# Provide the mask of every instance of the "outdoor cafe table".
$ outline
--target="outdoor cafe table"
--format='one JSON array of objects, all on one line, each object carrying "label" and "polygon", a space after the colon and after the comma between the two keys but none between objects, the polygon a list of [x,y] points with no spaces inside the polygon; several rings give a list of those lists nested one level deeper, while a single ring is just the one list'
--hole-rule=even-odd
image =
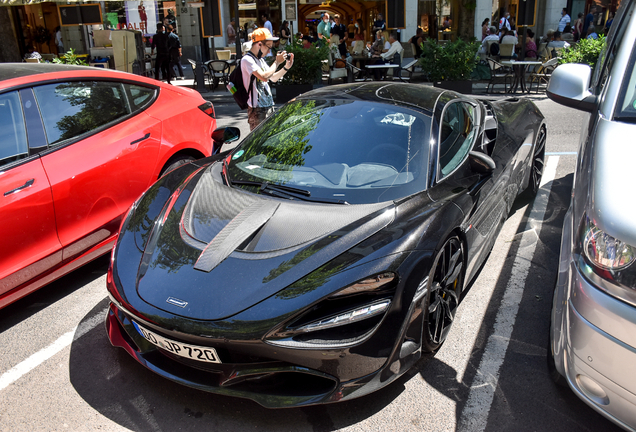
[{"label": "outdoor cafe table", "polygon": [[384,64],[378,64],[366,65],[365,67],[368,69],[386,69],[388,72],[388,69],[398,68],[401,66],[397,64],[386,63]]},{"label": "outdoor cafe table", "polygon": [[508,66],[512,66],[514,70],[515,74],[515,79],[513,84],[509,92],[511,93],[515,92],[520,85],[521,88],[521,92],[525,93],[529,92],[526,87],[525,81],[525,75],[527,70],[529,66],[538,66],[542,65],[542,61],[523,61],[507,60],[499,62],[503,65]]}]

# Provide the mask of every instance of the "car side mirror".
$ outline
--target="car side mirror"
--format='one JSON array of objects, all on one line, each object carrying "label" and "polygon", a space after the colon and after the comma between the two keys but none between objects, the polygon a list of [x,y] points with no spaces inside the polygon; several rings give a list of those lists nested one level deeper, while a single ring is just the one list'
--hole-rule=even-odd
[{"label": "car side mirror", "polygon": [[485,175],[490,174],[496,169],[496,165],[494,161],[491,157],[484,153],[476,151],[470,151],[469,154],[469,158],[472,169],[480,174],[484,174]]},{"label": "car side mirror", "polygon": [[212,154],[216,154],[219,153],[222,146],[224,144],[236,141],[240,138],[240,130],[235,127],[226,127],[224,128],[219,128],[214,130],[212,134],[213,145],[213,149]]},{"label": "car side mirror", "polygon": [[587,112],[592,112],[596,109],[598,98],[594,95],[589,90],[592,73],[590,66],[582,64],[565,64],[558,67],[552,72],[546,93],[549,98],[558,103],[575,109]]}]

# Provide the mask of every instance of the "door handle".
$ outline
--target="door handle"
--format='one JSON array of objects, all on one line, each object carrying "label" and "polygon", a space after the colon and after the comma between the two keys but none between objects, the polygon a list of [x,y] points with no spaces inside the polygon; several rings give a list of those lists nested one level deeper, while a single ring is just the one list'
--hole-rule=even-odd
[{"label": "door handle", "polygon": [[138,139],[131,142],[130,145],[133,145],[138,143],[149,138],[150,137],[150,133],[148,133],[143,136],[143,137]]},{"label": "door handle", "polygon": [[34,183],[34,179],[29,179],[25,184],[14,189],[9,191],[4,192],[4,196],[8,196],[9,195],[20,191],[33,185]]}]

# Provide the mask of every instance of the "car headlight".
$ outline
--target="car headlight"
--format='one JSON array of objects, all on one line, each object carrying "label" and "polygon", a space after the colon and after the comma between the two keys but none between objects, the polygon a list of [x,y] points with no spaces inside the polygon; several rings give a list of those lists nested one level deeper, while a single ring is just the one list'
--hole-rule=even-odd
[{"label": "car headlight", "polygon": [[615,238],[604,232],[600,229],[587,217],[587,226],[585,230],[583,244],[583,250],[588,260],[598,267],[609,270],[618,270],[623,269],[631,265],[636,258],[635,249],[629,245]]},{"label": "car headlight", "polygon": [[629,244],[608,234],[598,227],[589,216],[583,215],[577,236],[578,240],[575,246],[575,260],[579,269],[585,277],[591,281],[593,285],[626,302],[636,305],[636,266],[632,266],[636,258],[636,248]]},{"label": "car headlight", "polygon": [[383,272],[356,282],[337,291],[270,332],[264,340],[268,343],[274,345],[297,348],[338,348],[357,344],[367,339],[379,325],[390,306],[397,281],[396,273],[389,272]]}]

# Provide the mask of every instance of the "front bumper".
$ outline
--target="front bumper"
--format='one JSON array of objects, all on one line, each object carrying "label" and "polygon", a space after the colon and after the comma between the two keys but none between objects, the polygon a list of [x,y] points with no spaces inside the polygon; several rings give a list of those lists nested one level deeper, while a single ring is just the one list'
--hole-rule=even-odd
[{"label": "front bumper", "polygon": [[[234,363],[227,362],[219,364],[202,363],[178,357],[167,352],[146,341],[136,330],[131,320],[131,315],[111,301],[105,324],[110,341],[114,346],[123,348],[142,365],[161,376],[183,385],[212,393],[249,399],[254,401],[267,408],[297,407],[353,399],[370,393],[390,383],[408,369],[419,357],[419,351],[412,353],[408,359],[404,358],[397,362],[389,362],[390,368],[381,363],[377,370],[364,376],[347,381],[341,381],[337,376],[289,362],[261,356],[254,356],[226,353],[225,359],[231,358]],[[330,360],[337,365],[344,353]],[[152,328],[151,324],[134,318],[143,325]],[[217,350],[222,357],[223,349]],[[272,346],[271,349],[281,350]]]},{"label": "front bumper", "polygon": [[[612,297],[590,283],[579,271],[567,251],[561,250],[561,265],[555,293],[552,321],[551,341],[557,370],[566,378],[569,385],[580,398],[598,412],[625,429],[636,432],[636,309],[629,305]],[[567,221],[564,230],[564,237],[567,232]]]}]

